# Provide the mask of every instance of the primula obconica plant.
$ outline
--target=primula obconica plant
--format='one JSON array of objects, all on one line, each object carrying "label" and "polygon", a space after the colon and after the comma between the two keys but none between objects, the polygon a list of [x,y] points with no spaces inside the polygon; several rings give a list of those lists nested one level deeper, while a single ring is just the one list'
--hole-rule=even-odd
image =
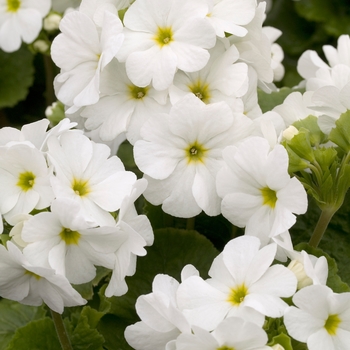
[{"label": "primula obconica plant", "polygon": [[[283,34],[279,29],[264,25],[267,2],[251,0],[102,0],[62,1],[0,0],[0,49],[10,56],[29,43],[32,51],[44,56],[46,66],[57,65],[50,87],[57,101],[46,109],[46,117],[17,128],[8,125],[0,129],[0,297],[0,342],[4,349],[51,349],[220,350],[350,350],[350,281],[337,273],[345,271],[344,258],[350,252],[349,238],[335,231],[346,229],[346,214],[341,214],[330,235],[328,225],[340,208],[348,208],[346,195],[350,181],[350,37],[341,34],[336,46],[323,46],[325,61],[315,51],[307,50],[300,57],[297,67],[301,82],[296,88],[281,89],[276,86],[284,77],[283,50],[275,41]],[[317,248],[326,231],[327,243]]]}]

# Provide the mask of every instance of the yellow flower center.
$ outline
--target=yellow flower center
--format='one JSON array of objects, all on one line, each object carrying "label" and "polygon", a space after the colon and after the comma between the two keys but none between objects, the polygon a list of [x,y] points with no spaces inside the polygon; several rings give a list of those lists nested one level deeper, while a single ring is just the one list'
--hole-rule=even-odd
[{"label": "yellow flower center", "polygon": [[79,232],[75,231],[73,231],[67,228],[63,228],[63,229],[60,234],[61,239],[68,245],[78,245],[81,234]]},{"label": "yellow flower center", "polygon": [[209,103],[210,101],[210,97],[209,84],[207,84],[199,80],[192,84],[188,85],[189,90],[197,97],[205,103]]},{"label": "yellow flower center", "polygon": [[90,189],[88,185],[88,180],[75,179],[74,177],[72,184],[72,188],[75,193],[81,197],[87,195],[90,191]]},{"label": "yellow flower center", "polygon": [[203,163],[204,162],[205,154],[208,150],[202,145],[195,141],[194,143],[188,146],[185,150],[186,155],[188,163],[194,162],[198,162],[198,161]]},{"label": "yellow flower center", "polygon": [[336,335],[337,330],[340,323],[341,323],[341,319],[336,314],[334,315],[330,315],[326,321],[324,326],[327,331],[331,336]]},{"label": "yellow flower center", "polygon": [[138,100],[142,99],[146,96],[149,89],[148,87],[143,87],[145,88],[134,86],[136,85],[129,85],[128,87],[130,95],[132,99],[136,99]]},{"label": "yellow flower center", "polygon": [[42,277],[30,271],[26,270],[25,273],[25,275],[29,275],[32,276],[38,280],[42,279],[40,278]]},{"label": "yellow flower center", "polygon": [[173,33],[171,27],[166,27],[164,28],[158,27],[158,30],[154,38],[154,39],[157,43],[159,45],[162,47],[165,45],[168,45],[172,40],[173,42]]},{"label": "yellow flower center", "polygon": [[19,178],[17,184],[22,190],[26,192],[26,191],[31,190],[35,183],[35,175],[31,172],[27,171],[20,174],[19,173]]},{"label": "yellow flower center", "polygon": [[260,189],[263,199],[263,205],[267,205],[271,207],[271,208],[275,208],[276,202],[277,202],[277,198],[276,191],[272,190],[268,187],[263,187],[265,188]]},{"label": "yellow flower center", "polygon": [[7,12],[17,12],[21,5],[21,1],[19,0],[7,0]]},{"label": "yellow flower center", "polygon": [[232,347],[230,347],[223,345],[225,346],[220,346],[222,347],[215,349],[218,350],[236,350]]},{"label": "yellow flower center", "polygon": [[234,305],[235,306],[239,306],[244,300],[244,299],[248,294],[248,289],[245,285],[244,283],[235,288],[231,288],[231,292],[229,296],[228,301]]}]

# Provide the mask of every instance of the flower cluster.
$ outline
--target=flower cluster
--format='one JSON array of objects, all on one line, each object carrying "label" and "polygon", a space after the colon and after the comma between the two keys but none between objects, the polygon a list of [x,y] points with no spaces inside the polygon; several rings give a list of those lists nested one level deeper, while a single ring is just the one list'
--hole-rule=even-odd
[{"label": "flower cluster", "polygon": [[[76,125],[65,118],[55,127],[47,132],[48,120],[44,120],[23,126],[21,130],[6,128],[0,129],[0,168],[1,186],[0,212],[7,223],[13,226],[10,232],[11,241],[7,243],[8,250],[1,246],[2,251],[0,264],[2,271],[6,271],[6,275],[2,275],[0,283],[0,295],[7,298],[31,305],[40,305],[43,301],[55,311],[62,313],[64,306],[80,305],[86,302],[72,287],[69,283],[80,284],[91,281],[96,275],[96,265],[112,270],[112,276],[105,295],[121,295],[127,292],[125,276],[135,273],[136,256],[145,255],[144,246],[152,244],[153,234],[148,218],[135,212],[134,203],[147,186],[146,180],[137,180],[136,175],[125,170],[123,164],[117,156],[110,156],[110,149],[105,145],[92,142],[78,130],[71,130]],[[120,211],[116,219],[111,213]]]}]

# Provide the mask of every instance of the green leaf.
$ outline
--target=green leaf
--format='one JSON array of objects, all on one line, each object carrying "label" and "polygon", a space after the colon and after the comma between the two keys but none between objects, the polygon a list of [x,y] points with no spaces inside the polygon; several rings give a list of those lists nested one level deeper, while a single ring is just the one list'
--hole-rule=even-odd
[{"label": "green leaf", "polygon": [[0,300],[0,350],[4,350],[14,335],[16,330],[24,326],[31,321],[39,319],[44,317],[46,313],[44,306],[38,307],[29,306],[5,299]]},{"label": "green leaf", "polygon": [[39,320],[32,321],[25,326],[20,328],[16,331],[14,336],[6,349],[7,350],[26,350],[30,349],[41,350],[61,350],[61,346],[58,339],[53,321],[50,318],[46,317]]},{"label": "green leaf", "polygon": [[284,333],[282,333],[278,335],[273,337],[272,340],[267,345],[271,346],[279,344],[282,346],[283,346],[284,350],[293,350],[291,338],[286,334]]},{"label": "green leaf", "polygon": [[282,104],[285,98],[292,92],[299,91],[303,91],[295,89],[284,87],[275,92],[272,92],[269,94],[261,90],[258,90],[258,102],[263,112],[264,113],[268,111],[270,111],[276,106]]},{"label": "green leaf", "polygon": [[321,130],[318,125],[318,118],[315,116],[311,115],[306,118],[297,121],[293,123],[293,127],[294,126],[299,130],[301,129],[308,130],[309,134],[309,137],[311,146],[319,146],[319,145],[328,141],[327,137]]},{"label": "green leaf", "polygon": [[127,343],[125,339],[124,334],[125,328],[130,324],[125,320],[120,318],[114,315],[109,314],[104,316],[99,324],[98,329],[103,336],[104,336],[105,340],[104,348],[110,350],[133,350],[133,348]]},{"label": "green leaf", "polygon": [[[137,321],[138,317],[135,310],[136,299],[141,295],[150,293],[152,290],[152,281],[157,274],[167,274],[180,281],[180,275],[183,267],[187,264],[193,264],[199,271],[202,277],[206,278],[209,269],[213,260],[219,253],[213,246],[211,242],[197,232],[192,231],[169,228],[155,231],[155,241],[154,245],[148,248],[148,252],[146,256],[138,259],[136,272],[134,276],[125,278],[130,289],[126,294],[120,297],[113,297],[107,300],[111,303],[110,312],[121,318],[129,320],[133,323]],[[104,297],[101,289],[100,296],[103,302]]]},{"label": "green leaf", "polygon": [[7,107],[12,107],[20,101],[25,99],[28,93],[30,87],[33,83],[34,79],[33,54],[23,45],[18,51],[11,53],[6,53],[0,50],[0,108]]},{"label": "green leaf", "polygon": [[105,341],[103,336],[99,332],[96,328],[100,320],[104,316],[105,312],[100,312],[94,309],[89,306],[85,306],[80,314],[78,313],[71,315],[71,320],[69,323],[68,319],[65,319],[65,323],[68,331],[72,346],[73,346],[74,350],[103,350],[103,345]]},{"label": "green leaf", "polygon": [[311,21],[325,21],[329,20],[330,14],[334,14],[334,5],[333,1],[325,0],[304,0],[295,4],[297,11],[299,15]]},{"label": "green leaf", "polygon": [[350,111],[341,114],[340,118],[335,122],[336,126],[336,127],[332,129],[329,135],[329,139],[337,145],[343,150],[347,153],[350,151]]},{"label": "green leaf", "polygon": [[338,274],[338,268],[335,259],[331,258],[328,254],[321,249],[312,247],[306,243],[302,243],[295,246],[295,250],[299,251],[304,250],[308,253],[313,255],[317,257],[325,256],[327,260],[328,266],[328,272],[327,285],[336,293],[350,292],[350,287],[346,283],[342,281]]}]

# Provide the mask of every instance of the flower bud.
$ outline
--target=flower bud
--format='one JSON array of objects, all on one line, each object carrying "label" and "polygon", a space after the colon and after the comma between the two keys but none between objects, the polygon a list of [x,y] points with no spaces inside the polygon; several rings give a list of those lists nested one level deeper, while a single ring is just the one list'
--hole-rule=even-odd
[{"label": "flower bud", "polygon": [[278,344],[276,344],[271,347],[273,350],[285,350],[285,349],[282,345]]},{"label": "flower bud", "polygon": [[33,43],[33,49],[37,52],[41,53],[45,53],[49,51],[50,45],[44,40],[39,40],[41,39],[37,40]]},{"label": "flower bud", "polygon": [[284,139],[288,140],[289,141],[296,135],[299,133],[298,129],[292,125],[291,124],[288,128],[283,131],[283,135]]},{"label": "flower bud", "polygon": [[297,287],[298,290],[305,287],[313,284],[313,282],[311,278],[306,274],[303,263],[297,260],[292,260],[288,266],[289,269],[294,273],[296,277],[298,282]]},{"label": "flower bud", "polygon": [[43,28],[48,31],[52,31],[60,29],[59,28],[59,24],[62,18],[63,17],[59,14],[55,13],[50,13],[44,20],[43,24]]}]

